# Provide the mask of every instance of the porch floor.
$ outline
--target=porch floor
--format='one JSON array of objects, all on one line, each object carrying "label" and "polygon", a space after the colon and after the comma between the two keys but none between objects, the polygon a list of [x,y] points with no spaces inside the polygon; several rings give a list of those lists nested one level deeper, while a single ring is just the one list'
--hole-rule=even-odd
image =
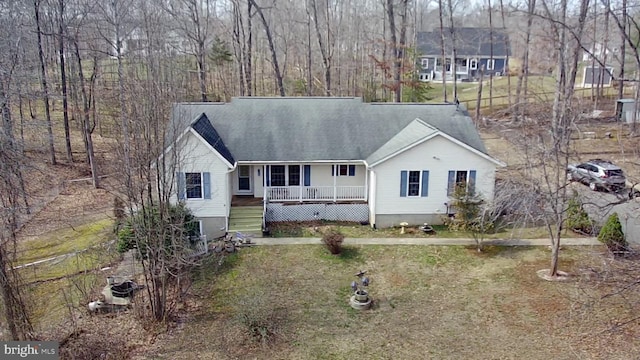
[{"label": "porch floor", "polygon": [[252,195],[234,195],[231,202],[231,206],[262,206],[263,204],[263,198],[261,197],[255,197]]}]

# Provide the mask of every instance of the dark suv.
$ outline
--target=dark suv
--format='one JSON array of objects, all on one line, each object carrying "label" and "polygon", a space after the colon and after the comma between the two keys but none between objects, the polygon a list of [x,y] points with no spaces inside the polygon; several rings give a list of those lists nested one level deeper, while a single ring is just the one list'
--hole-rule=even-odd
[{"label": "dark suv", "polygon": [[609,161],[600,159],[593,159],[582,163],[569,165],[567,169],[567,177],[569,181],[577,181],[589,185],[590,189],[596,191],[601,189],[605,189],[611,191],[617,191],[625,188],[626,184],[626,179],[623,170]]}]

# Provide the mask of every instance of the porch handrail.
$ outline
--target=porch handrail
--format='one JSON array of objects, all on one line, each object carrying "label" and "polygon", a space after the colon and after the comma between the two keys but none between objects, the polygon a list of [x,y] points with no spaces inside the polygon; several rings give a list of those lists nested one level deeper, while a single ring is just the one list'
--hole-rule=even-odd
[{"label": "porch handrail", "polygon": [[271,187],[265,187],[265,206],[267,201],[333,201],[366,200],[366,186],[273,186]]}]

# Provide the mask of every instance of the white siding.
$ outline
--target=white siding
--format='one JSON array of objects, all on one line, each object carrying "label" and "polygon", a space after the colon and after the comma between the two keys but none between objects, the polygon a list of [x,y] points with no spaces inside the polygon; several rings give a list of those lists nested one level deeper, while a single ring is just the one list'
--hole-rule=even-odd
[{"label": "white siding", "polygon": [[[376,181],[375,198],[376,214],[446,214],[446,203],[450,201],[447,195],[448,175],[448,170],[476,170],[476,190],[487,200],[492,200],[495,180],[495,164],[441,136],[437,136],[384,162],[374,168]],[[428,197],[400,197],[400,174],[401,170],[429,170],[429,180]]]},{"label": "white siding", "polygon": [[[229,212],[231,192],[229,190],[230,181],[228,173],[229,169],[222,159],[193,134],[189,132],[182,138],[178,144],[179,154],[179,163],[176,169],[177,172],[209,172],[211,181],[211,199],[187,199],[185,202],[188,208],[190,208],[195,216],[199,218],[216,217],[227,217]],[[176,201],[177,197],[174,193],[171,201]],[[174,188],[178,188],[174,183]]]},{"label": "white siding", "polygon": [[[331,164],[325,165],[311,165],[311,186],[334,186],[334,180],[331,175],[332,173]],[[365,186],[366,171],[365,167],[362,165],[355,165],[355,176],[337,176],[335,186]]]}]

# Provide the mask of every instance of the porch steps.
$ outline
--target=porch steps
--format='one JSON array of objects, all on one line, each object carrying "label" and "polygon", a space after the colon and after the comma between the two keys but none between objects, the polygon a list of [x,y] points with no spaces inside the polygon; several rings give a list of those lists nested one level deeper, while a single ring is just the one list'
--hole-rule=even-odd
[{"label": "porch steps", "polygon": [[257,238],[262,236],[263,206],[232,206],[231,209],[229,219],[229,232],[233,233],[237,231],[250,234]]}]

